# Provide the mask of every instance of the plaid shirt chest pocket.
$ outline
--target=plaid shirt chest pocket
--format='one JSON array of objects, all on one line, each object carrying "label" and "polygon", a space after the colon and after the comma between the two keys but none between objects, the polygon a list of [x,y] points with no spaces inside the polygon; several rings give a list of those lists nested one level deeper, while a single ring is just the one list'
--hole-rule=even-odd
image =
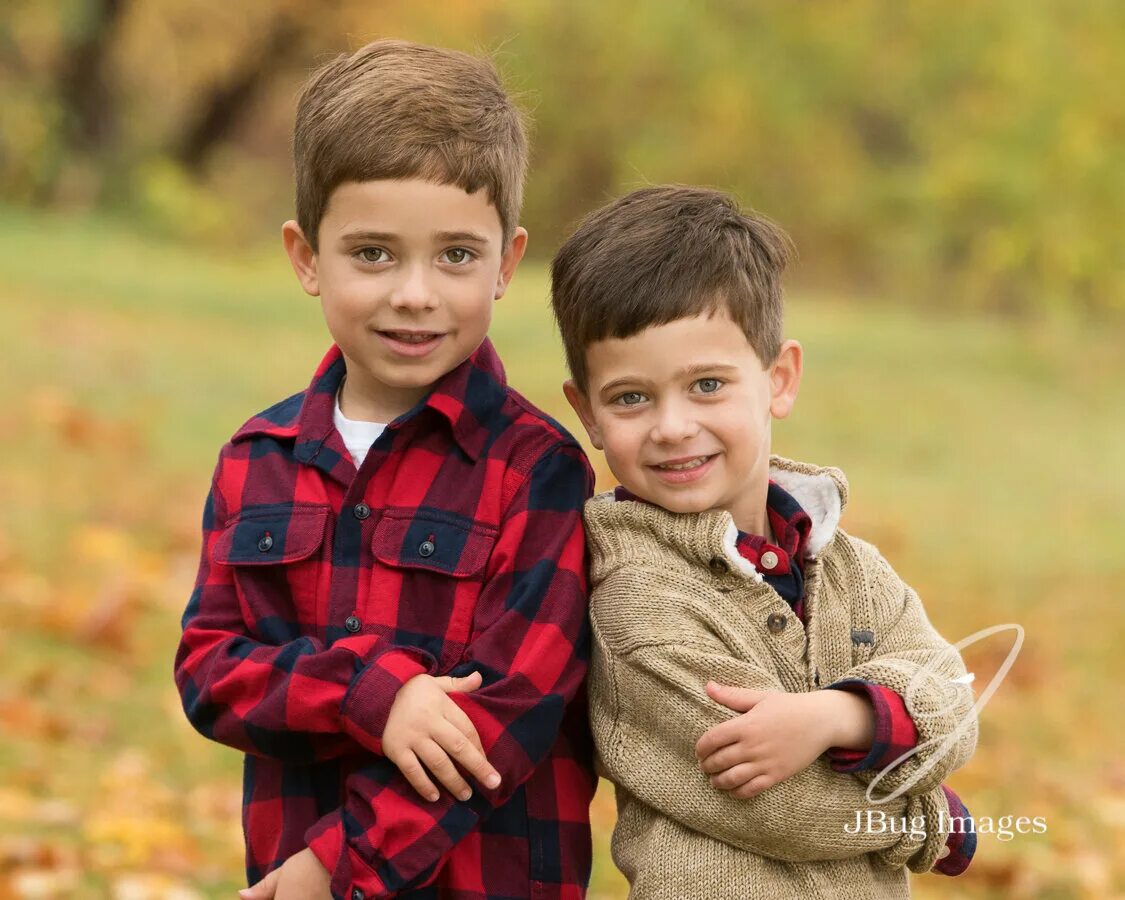
[{"label": "plaid shirt chest pocket", "polygon": [[466,646],[477,601],[483,586],[485,571],[499,532],[495,527],[449,513],[388,509],[378,523],[372,537],[373,562],[369,619],[381,622],[395,644],[419,646],[434,656],[443,672],[458,662]]},{"label": "plaid shirt chest pocket", "polygon": [[294,628],[299,634],[312,630],[317,620],[317,604],[326,586],[327,567],[323,558],[330,508],[326,505],[270,504],[245,508],[225,526],[213,549],[214,562],[230,567],[247,624],[268,638],[291,639],[287,633]]}]

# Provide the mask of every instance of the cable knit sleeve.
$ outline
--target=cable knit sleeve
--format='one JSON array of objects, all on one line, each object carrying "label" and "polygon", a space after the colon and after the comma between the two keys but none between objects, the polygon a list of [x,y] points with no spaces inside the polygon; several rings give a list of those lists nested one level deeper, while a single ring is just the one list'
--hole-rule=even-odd
[{"label": "cable knit sleeve", "polygon": [[[872,769],[853,773],[866,784],[878,778],[875,795],[880,797],[903,786],[911,796],[928,793],[969,760],[976,746],[978,730],[972,687],[963,679],[967,672],[959,652],[934,629],[916,592],[906,585],[874,547],[851,537],[850,542],[868,576],[867,595],[870,600],[869,618],[872,641],[866,653],[867,658],[838,676],[832,684],[860,681],[883,685],[901,696],[918,732],[917,752],[891,770]],[[853,610],[853,615],[863,616],[863,610]]]}]

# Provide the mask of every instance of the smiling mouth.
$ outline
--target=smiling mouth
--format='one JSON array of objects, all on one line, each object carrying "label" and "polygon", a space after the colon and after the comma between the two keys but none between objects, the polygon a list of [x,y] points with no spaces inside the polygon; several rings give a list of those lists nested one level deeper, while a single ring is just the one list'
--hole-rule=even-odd
[{"label": "smiling mouth", "polygon": [[665,471],[681,471],[695,469],[707,463],[714,455],[697,456],[690,459],[666,463],[656,464],[652,467]]},{"label": "smiling mouth", "polygon": [[384,330],[378,332],[389,338],[403,343],[414,344],[422,344],[441,336],[441,333],[430,332],[394,331]]}]

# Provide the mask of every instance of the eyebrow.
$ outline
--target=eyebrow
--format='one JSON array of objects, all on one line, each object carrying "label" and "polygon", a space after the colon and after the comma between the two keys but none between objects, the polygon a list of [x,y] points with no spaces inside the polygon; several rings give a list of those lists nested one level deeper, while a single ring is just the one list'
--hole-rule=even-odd
[{"label": "eyebrow", "polygon": [[[439,231],[432,234],[434,240],[441,243],[473,243],[483,245],[488,243],[488,238],[474,231]],[[399,235],[388,232],[361,230],[347,233],[340,238],[343,242],[362,241],[370,241],[392,243],[400,239]]]},{"label": "eyebrow", "polygon": [[489,239],[485,236],[473,231],[442,231],[434,233],[434,237],[440,242],[449,242],[468,243],[487,244]]},{"label": "eyebrow", "polygon": [[[722,374],[737,371],[737,367],[729,364],[713,363],[698,363],[683,368],[674,373],[673,378],[678,379],[705,374]],[[601,387],[599,391],[599,396],[604,396],[621,387],[637,385],[643,386],[649,383],[645,377],[638,375],[628,375],[614,380]]]}]

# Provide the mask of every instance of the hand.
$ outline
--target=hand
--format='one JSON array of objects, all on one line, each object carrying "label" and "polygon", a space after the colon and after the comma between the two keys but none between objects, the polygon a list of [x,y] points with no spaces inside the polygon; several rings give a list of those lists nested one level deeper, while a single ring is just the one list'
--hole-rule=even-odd
[{"label": "hand", "polygon": [[309,848],[307,848],[290,857],[283,865],[249,888],[238,891],[241,900],[331,900],[331,875]]},{"label": "hand", "polygon": [[803,770],[833,744],[835,723],[824,694],[843,693],[834,691],[790,694],[778,691],[764,691],[719,685],[709,681],[706,692],[713,700],[744,714],[709,729],[696,743],[696,754],[712,785],[739,799],[748,799]]},{"label": "hand", "polygon": [[487,761],[477,732],[468,716],[446,695],[451,692],[476,690],[481,684],[481,673],[475,672],[463,678],[417,675],[405,683],[396,694],[383,734],[383,753],[398,768],[418,793],[430,802],[438,800],[438,791],[427,775],[427,770],[458,799],[468,800],[472,790],[452,763],[454,759],[468,772],[491,789],[500,785],[500,776]]}]

